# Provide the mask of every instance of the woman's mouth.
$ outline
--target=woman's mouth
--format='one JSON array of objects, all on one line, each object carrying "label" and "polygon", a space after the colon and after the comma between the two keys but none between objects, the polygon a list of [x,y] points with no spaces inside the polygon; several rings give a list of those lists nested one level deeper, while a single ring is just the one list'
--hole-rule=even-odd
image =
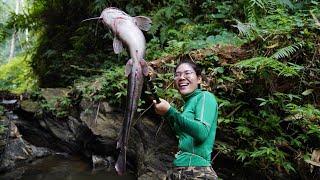
[{"label": "woman's mouth", "polygon": [[189,83],[180,83],[178,84],[179,88],[180,89],[184,89],[188,87]]}]

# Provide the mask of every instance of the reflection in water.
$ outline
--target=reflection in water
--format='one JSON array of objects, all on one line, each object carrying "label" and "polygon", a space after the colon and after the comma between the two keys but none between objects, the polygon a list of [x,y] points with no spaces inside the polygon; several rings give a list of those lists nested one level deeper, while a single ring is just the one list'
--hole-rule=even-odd
[{"label": "reflection in water", "polygon": [[0,180],[4,179],[7,180],[15,179],[24,180],[94,180],[117,179],[135,179],[134,176],[118,177],[113,169],[103,169],[92,171],[91,167],[85,162],[78,157],[73,157],[55,156],[51,156],[33,162],[29,164],[19,168],[17,168],[11,172],[0,176]]}]

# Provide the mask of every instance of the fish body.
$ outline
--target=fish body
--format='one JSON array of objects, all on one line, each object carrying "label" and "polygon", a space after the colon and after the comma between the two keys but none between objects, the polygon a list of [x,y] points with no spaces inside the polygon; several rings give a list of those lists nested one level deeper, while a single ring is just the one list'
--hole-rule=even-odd
[{"label": "fish body", "polygon": [[148,17],[140,16],[132,17],[122,11],[114,7],[110,7],[103,10],[100,17],[103,21],[102,22],[113,31],[114,36],[113,46],[115,53],[118,54],[124,49],[122,43],[126,44],[129,49],[130,54],[131,58],[135,57],[139,60],[143,59],[145,54],[146,44],[145,38],[141,30],[145,30],[146,31],[150,29],[151,25],[151,21]]},{"label": "fish body", "polygon": [[120,153],[117,160],[115,167],[119,175],[125,174],[126,168],[126,153],[130,131],[131,126],[138,104],[140,98],[143,85],[144,77],[148,75],[148,71],[147,64],[144,58],[146,46],[146,41],[144,36],[141,30],[148,30],[151,25],[151,21],[149,18],[142,16],[132,17],[120,10],[116,8],[105,8],[102,12],[100,17],[105,25],[110,28],[115,36],[113,42],[113,47],[116,54],[120,53],[123,49],[123,43],[128,47],[131,58],[127,62],[125,70],[125,74],[128,78],[127,93],[127,102],[123,124],[118,140],[117,144],[117,148],[120,148]]}]

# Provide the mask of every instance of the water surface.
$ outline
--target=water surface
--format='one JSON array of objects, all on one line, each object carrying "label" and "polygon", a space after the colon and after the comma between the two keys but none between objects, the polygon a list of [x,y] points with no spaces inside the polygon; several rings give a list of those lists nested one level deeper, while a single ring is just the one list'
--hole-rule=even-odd
[{"label": "water surface", "polygon": [[80,158],[75,156],[68,157],[62,156],[48,156],[50,157],[43,158],[35,161],[29,164],[27,164],[22,167],[17,168],[9,173],[4,174],[0,174],[0,180],[9,180],[13,179],[26,180],[94,180],[117,179],[135,179],[133,175],[121,177],[117,176],[113,168],[107,169],[109,168],[102,168],[98,170],[92,170],[91,166]]}]

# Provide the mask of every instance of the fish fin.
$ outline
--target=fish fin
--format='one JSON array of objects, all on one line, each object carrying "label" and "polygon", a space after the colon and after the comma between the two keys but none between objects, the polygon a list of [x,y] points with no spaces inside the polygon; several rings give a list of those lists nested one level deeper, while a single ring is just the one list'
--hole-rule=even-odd
[{"label": "fish fin", "polygon": [[123,175],[125,173],[126,169],[126,151],[125,149],[121,149],[121,150],[115,165],[115,168],[118,174],[119,175]]},{"label": "fish fin", "polygon": [[142,70],[143,74],[145,75],[143,76],[148,76],[149,72],[149,71],[147,63],[143,58],[141,61],[140,59],[140,63]]},{"label": "fish fin", "polygon": [[142,30],[146,31],[150,30],[152,21],[151,20],[150,18],[143,16],[135,16],[134,19],[135,24]]},{"label": "fish fin", "polygon": [[114,37],[113,43],[113,47],[115,54],[118,54],[122,52],[123,50],[123,45],[121,41],[116,37]]},{"label": "fish fin", "polygon": [[128,60],[127,64],[126,62],[125,72],[125,76],[127,76],[131,73],[132,67],[132,59]]}]

